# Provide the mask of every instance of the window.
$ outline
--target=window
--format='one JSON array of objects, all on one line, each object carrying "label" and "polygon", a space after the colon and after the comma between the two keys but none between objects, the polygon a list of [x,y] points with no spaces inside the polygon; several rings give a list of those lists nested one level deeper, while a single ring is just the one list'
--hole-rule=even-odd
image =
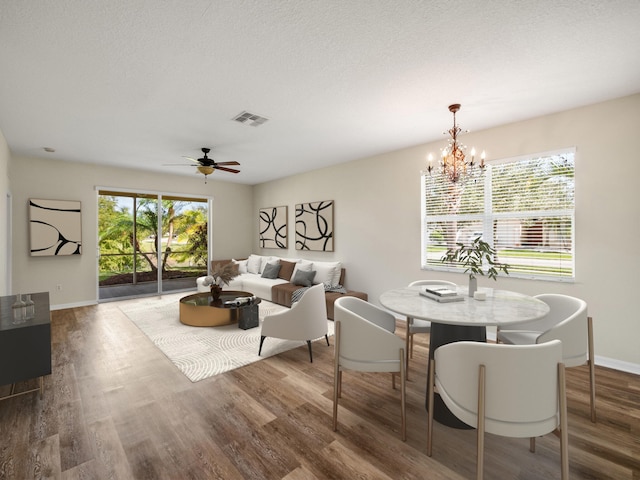
[{"label": "window", "polygon": [[510,265],[510,276],[524,278],[570,280],[575,278],[574,225],[575,202],[574,165],[575,149],[511,159],[489,164],[483,174],[478,174],[464,183],[453,184],[439,175],[430,176],[426,171],[422,176],[423,196],[422,269],[457,271],[460,267],[444,265],[440,260],[448,248],[454,248],[457,242],[467,244],[479,236],[497,250],[497,261]]}]

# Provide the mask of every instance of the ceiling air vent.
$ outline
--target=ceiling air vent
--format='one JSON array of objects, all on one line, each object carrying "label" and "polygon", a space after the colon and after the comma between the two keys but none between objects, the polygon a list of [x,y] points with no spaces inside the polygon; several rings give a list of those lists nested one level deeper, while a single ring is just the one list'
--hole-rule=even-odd
[{"label": "ceiling air vent", "polygon": [[257,127],[263,124],[268,121],[268,119],[259,115],[244,111],[232,119],[235,120],[234,121],[245,124],[250,126]]}]

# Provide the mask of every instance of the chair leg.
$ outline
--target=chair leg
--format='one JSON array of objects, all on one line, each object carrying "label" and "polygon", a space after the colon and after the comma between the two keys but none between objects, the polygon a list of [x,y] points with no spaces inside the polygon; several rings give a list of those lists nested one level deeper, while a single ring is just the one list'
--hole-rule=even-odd
[{"label": "chair leg", "polygon": [[261,336],[261,338],[259,346],[259,351],[258,355],[260,356],[262,347],[265,339],[267,337],[265,336]]},{"label": "chair leg", "polygon": [[432,448],[433,426],[434,393],[435,387],[435,360],[431,359],[429,362],[427,384],[428,406],[428,414],[427,437],[427,454],[430,458],[432,455]]},{"label": "chair leg", "polygon": [[530,437],[530,451],[531,453],[535,453],[536,444],[535,441],[535,437]]},{"label": "chair leg", "polygon": [[327,343],[327,346],[330,346],[328,335],[329,334],[325,334],[325,338]]},{"label": "chair leg", "polygon": [[588,359],[590,382],[590,399],[591,421],[596,424],[595,387],[595,372],[594,351],[593,328],[593,322],[592,317],[588,317],[588,353],[589,359]]},{"label": "chair leg", "polygon": [[340,322],[336,322],[335,327],[335,334],[336,336],[335,340],[334,353],[334,380],[333,403],[333,431],[337,431],[337,422],[338,400],[339,395],[340,391],[341,377],[341,372],[339,366],[339,361],[340,329]]},{"label": "chair leg", "polygon": [[563,363],[558,363],[558,388],[560,399],[559,397],[560,443],[561,465],[561,480],[569,480],[568,440],[568,428],[567,411],[566,392],[565,367]]},{"label": "chair leg", "polygon": [[483,480],[484,458],[484,444],[485,422],[485,386],[486,370],[485,365],[479,365],[478,392],[477,424],[477,480]]},{"label": "chair leg", "polygon": [[[412,340],[410,332],[410,318],[407,318],[407,329],[405,339],[405,352],[409,352],[410,342]],[[409,364],[409,355],[406,355],[405,362],[405,367],[407,378],[408,380]]]},{"label": "chair leg", "polygon": [[307,340],[307,343],[310,357],[310,361],[312,364],[313,360],[312,353],[312,349],[311,340]]},{"label": "chair leg", "polygon": [[401,419],[402,441],[406,441],[406,375],[405,362],[406,352],[402,349],[400,349],[400,365],[401,397]]}]

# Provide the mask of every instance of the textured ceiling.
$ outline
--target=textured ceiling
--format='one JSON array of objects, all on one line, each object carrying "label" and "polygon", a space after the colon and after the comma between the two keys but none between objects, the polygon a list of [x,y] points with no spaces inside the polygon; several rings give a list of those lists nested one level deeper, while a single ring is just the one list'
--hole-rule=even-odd
[{"label": "textured ceiling", "polygon": [[[330,165],[439,139],[452,122],[448,104],[463,104],[457,120],[465,129],[481,129],[640,92],[640,0],[539,0],[535,1],[409,0],[176,0],[170,1],[0,0],[0,127],[13,154],[130,167],[195,176],[193,167],[163,166],[168,163],[189,163],[183,156],[198,157],[200,147],[211,147],[215,161],[240,161],[242,174],[214,173],[217,179],[254,184]],[[260,128],[239,124],[231,119],[245,110],[269,118]],[[46,154],[44,146],[57,150]]]}]

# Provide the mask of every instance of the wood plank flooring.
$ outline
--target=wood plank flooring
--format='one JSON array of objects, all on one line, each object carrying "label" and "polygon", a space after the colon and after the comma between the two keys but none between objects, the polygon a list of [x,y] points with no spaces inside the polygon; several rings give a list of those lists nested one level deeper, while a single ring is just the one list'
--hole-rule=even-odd
[{"label": "wood plank flooring", "polygon": [[[314,362],[309,364],[306,346],[193,384],[119,311],[117,302],[52,312],[53,374],[45,378],[45,398],[30,394],[0,402],[0,479],[245,479],[325,480],[330,479],[475,479],[475,431],[462,431],[435,424],[433,457],[427,457],[425,395],[428,335],[417,335],[407,394],[408,436],[406,444],[400,440],[399,392],[392,390],[389,374],[344,373],[338,432],[332,432],[333,349],[321,340],[314,343]],[[569,417],[570,473],[572,479],[640,480],[640,377],[608,369],[596,368],[598,424],[589,422],[588,369],[581,367],[567,371]],[[512,439],[486,435],[485,479],[560,479],[559,440],[551,434],[537,440],[537,453],[529,453],[527,439]],[[404,336],[403,321],[398,322],[398,335]],[[30,381],[19,386],[19,390],[32,386]],[[8,393],[8,386],[2,386],[0,396]]]}]

